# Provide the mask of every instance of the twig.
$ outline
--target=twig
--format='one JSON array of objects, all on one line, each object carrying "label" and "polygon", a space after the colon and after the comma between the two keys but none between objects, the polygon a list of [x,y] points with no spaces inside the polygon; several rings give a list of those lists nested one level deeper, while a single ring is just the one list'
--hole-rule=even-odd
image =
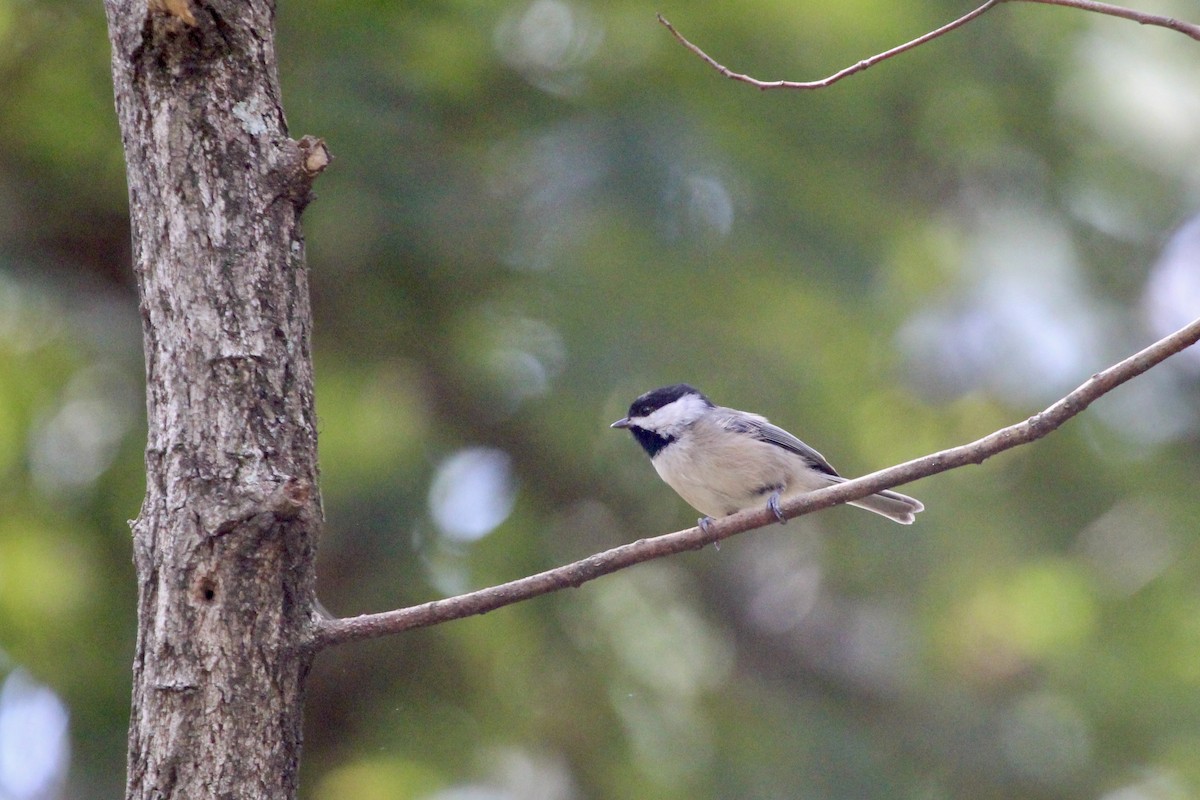
[{"label": "twig", "polygon": [[1023,0],[1021,1],[1070,7],[1131,20],[1142,24],[1162,27],[1179,32],[1200,42],[1200,25],[1165,16],[1147,13],[1093,0]]},{"label": "twig", "polygon": [[789,89],[817,89],[826,87],[848,76],[864,70],[876,64],[941,36],[969,22],[1005,0],[988,0],[982,6],[943,26],[908,42],[858,62],[823,79],[808,82],[783,80],[762,81],[745,74],[734,72],[718,62],[686,38],[661,14],[656,15],[659,22],[685,47],[726,77],[736,81],[747,83],[761,90],[784,88]]},{"label": "twig", "polygon": [[[713,521],[707,533],[699,528],[692,528],[620,546],[554,569],[484,589],[407,608],[351,618],[320,620],[315,623],[312,646],[318,649],[336,644],[388,635],[484,613],[531,598],[583,583],[641,562],[696,549],[746,531],[777,522],[775,516],[765,505],[760,509],[749,510]],[[1200,340],[1200,318],[1187,326],[1092,377],[1081,386],[1041,412],[969,444],[945,450],[792,499],[781,510],[788,519],[866,496],[878,491],[969,464],[977,464],[1001,452],[1046,436],[1106,393]]]},{"label": "twig", "polygon": [[685,37],[661,14],[656,15],[659,22],[686,48],[722,75],[730,79],[748,84],[761,90],[778,89],[810,90],[824,88],[844,78],[864,70],[878,63],[910,50],[966,24],[1003,2],[1029,2],[1070,7],[1131,20],[1147,25],[1166,27],[1200,41],[1200,26],[1168,17],[1138,11],[1093,0],[989,0],[976,9],[941,27],[903,44],[858,62],[820,80],[808,81],[777,80],[771,81],[760,80],[746,74],[738,73],[723,65]]}]

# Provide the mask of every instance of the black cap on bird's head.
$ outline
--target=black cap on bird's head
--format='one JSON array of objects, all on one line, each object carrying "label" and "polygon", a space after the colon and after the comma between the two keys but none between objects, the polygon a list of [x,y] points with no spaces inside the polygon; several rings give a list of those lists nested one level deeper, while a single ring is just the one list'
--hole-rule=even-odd
[{"label": "black cap on bird's head", "polygon": [[633,401],[626,417],[612,423],[610,427],[628,429],[652,457],[676,439],[681,427],[688,425],[700,413],[714,405],[698,390],[687,384],[680,383],[655,389],[643,394]]},{"label": "black cap on bird's head", "polygon": [[700,391],[685,383],[681,383],[653,389],[637,397],[630,406],[627,416],[613,423],[610,427],[619,428],[628,428],[633,424],[633,420],[645,417],[687,395],[693,395],[700,399],[705,405],[712,406],[711,402]]}]

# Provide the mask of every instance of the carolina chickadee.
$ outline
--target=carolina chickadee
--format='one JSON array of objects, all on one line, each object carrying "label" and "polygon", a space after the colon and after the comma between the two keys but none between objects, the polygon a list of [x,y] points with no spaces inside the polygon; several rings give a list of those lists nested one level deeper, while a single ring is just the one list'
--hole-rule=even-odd
[{"label": "carolina chickadee", "polygon": [[[820,453],[761,416],[715,405],[706,396],[687,384],[678,384],[649,391],[634,400],[626,417],[612,423],[611,427],[628,429],[649,455],[658,475],[687,502],[706,516],[699,524],[706,529],[710,518],[732,514],[765,500],[782,524],[786,521],[779,508],[780,500],[845,481]],[[850,503],[904,524],[914,523],[914,515],[925,508],[919,500],[887,490]]]}]

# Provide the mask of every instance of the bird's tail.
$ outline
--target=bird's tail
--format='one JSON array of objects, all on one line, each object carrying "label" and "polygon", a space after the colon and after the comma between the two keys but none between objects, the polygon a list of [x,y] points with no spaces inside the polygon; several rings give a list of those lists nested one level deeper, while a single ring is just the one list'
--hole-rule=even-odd
[{"label": "bird's tail", "polygon": [[[916,499],[891,490],[885,490],[848,504],[859,507],[889,518],[896,522],[907,525],[915,522],[915,514],[924,510],[924,505]],[[831,484],[842,483],[849,479],[841,476],[821,476]]]},{"label": "bird's tail", "polygon": [[912,524],[915,520],[915,514],[924,510],[923,504],[914,498],[889,490],[879,492],[848,504],[865,509],[889,518],[901,524]]}]

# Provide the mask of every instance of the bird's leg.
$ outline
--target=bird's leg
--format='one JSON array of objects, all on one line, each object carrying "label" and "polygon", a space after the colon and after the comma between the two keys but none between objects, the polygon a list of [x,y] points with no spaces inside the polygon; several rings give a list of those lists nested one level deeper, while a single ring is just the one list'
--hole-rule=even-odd
[{"label": "bird's leg", "polygon": [[768,502],[768,508],[774,513],[780,524],[786,524],[787,519],[783,514],[780,508],[780,493],[777,490],[770,495]]},{"label": "bird's leg", "polygon": [[[706,536],[710,534],[711,523],[713,522],[713,518],[709,516],[705,516],[698,519],[698,526]],[[715,540],[713,543],[714,549],[719,550],[720,548],[720,540]]]}]

